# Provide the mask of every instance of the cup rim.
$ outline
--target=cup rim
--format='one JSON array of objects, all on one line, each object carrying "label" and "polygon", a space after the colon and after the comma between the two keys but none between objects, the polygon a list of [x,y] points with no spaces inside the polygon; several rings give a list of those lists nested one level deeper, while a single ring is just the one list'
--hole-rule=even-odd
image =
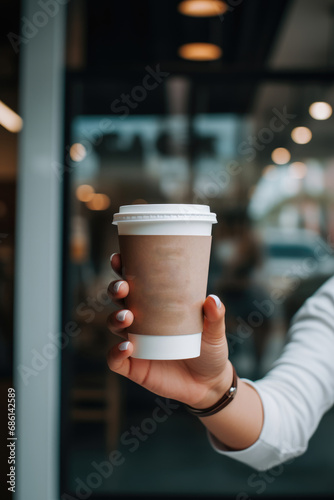
[{"label": "cup rim", "polygon": [[113,224],[117,225],[120,222],[156,222],[181,221],[198,222],[196,221],[215,223],[217,222],[216,214],[211,212],[209,205],[179,204],[144,204],[142,205],[125,205],[120,207],[119,212],[114,214],[113,219]]}]

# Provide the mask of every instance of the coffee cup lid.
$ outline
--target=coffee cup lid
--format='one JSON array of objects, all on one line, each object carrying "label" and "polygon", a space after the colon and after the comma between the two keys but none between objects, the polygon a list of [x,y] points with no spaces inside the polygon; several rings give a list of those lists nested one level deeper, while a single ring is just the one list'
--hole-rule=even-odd
[{"label": "coffee cup lid", "polygon": [[115,213],[113,217],[113,224],[117,225],[119,222],[150,221],[198,221],[209,222],[213,224],[217,223],[216,214],[210,212],[210,207],[207,205],[185,204],[143,204],[141,205],[130,205],[120,206],[119,213]]}]

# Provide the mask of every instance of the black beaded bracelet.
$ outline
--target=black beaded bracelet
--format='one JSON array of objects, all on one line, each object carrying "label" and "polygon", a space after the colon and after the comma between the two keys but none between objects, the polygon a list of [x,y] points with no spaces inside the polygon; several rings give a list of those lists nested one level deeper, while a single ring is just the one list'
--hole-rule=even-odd
[{"label": "black beaded bracelet", "polygon": [[213,415],[221,410],[227,406],[234,398],[237,392],[237,375],[234,367],[232,364],[233,372],[233,378],[231,387],[229,389],[222,397],[219,401],[210,407],[203,409],[199,409],[191,407],[192,406],[185,405],[188,411],[193,415],[200,417],[205,417]]}]

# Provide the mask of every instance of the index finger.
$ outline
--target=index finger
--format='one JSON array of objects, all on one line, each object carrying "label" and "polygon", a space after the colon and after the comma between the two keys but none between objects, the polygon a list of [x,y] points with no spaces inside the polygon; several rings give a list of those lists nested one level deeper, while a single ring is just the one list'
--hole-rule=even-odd
[{"label": "index finger", "polygon": [[120,276],[122,276],[122,266],[121,257],[119,253],[113,253],[110,258],[110,260],[111,266],[114,272]]}]

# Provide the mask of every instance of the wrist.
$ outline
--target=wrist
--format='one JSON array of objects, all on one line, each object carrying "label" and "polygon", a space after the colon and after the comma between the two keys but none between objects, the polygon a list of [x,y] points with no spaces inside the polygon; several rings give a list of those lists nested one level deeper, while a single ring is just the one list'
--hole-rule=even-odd
[{"label": "wrist", "polygon": [[233,378],[233,367],[230,361],[228,360],[219,380],[214,383],[209,389],[205,397],[197,403],[191,406],[196,409],[203,409],[208,408],[215,404],[222,396],[224,394],[228,391],[231,386]]}]

